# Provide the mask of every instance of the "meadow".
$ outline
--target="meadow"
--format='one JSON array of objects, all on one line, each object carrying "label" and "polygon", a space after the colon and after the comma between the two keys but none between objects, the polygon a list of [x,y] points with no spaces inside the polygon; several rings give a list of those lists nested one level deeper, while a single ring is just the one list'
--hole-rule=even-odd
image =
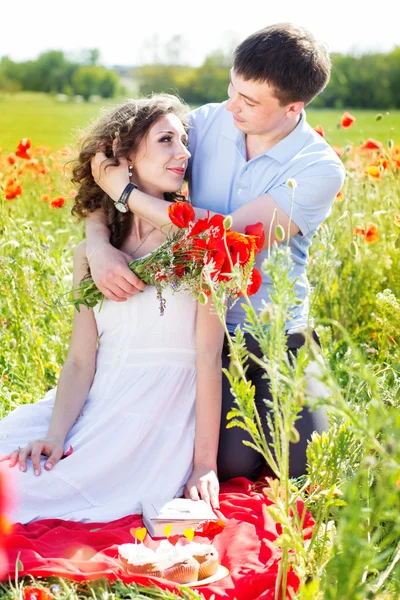
[{"label": "meadow", "polygon": [[[350,128],[339,127],[342,110],[320,111],[309,109],[306,116],[312,126],[322,125],[326,138],[340,154],[348,175],[328,220],[319,228],[313,243],[308,272],[313,291],[312,309],[325,358],[323,376],[334,392],[325,402],[331,412],[331,428],[326,434],[314,437],[309,447],[309,469],[305,478],[290,483],[291,494],[305,502],[316,521],[315,535],[307,546],[285,512],[274,512],[285,531],[282,547],[294,551],[293,567],[301,581],[297,600],[394,600],[400,597],[400,277],[400,113],[350,110],[356,119]],[[69,162],[78,131],[99,114],[102,105],[63,103],[42,95],[20,94],[14,97],[0,97],[0,185],[3,190],[0,200],[0,418],[22,403],[36,401],[55,384],[67,351],[72,313],[66,294],[71,286],[72,251],[85,232],[69,214],[75,192],[69,181]],[[54,595],[58,598],[119,598],[176,597],[114,584],[104,591],[99,586],[64,582]],[[0,596],[10,599],[23,598],[24,580],[10,586],[1,586]],[[32,159],[15,157],[16,147],[22,138],[32,139]],[[55,582],[40,581],[35,584],[47,589]],[[291,407],[292,388],[287,388],[287,407]],[[272,357],[281,368],[280,357]],[[284,303],[285,290],[279,292]]]},{"label": "meadow", "polygon": [[[55,149],[74,144],[78,131],[99,115],[103,107],[112,106],[125,99],[104,101],[100,104],[92,104],[81,102],[59,102],[56,98],[43,94],[20,93],[12,95],[0,95],[0,146],[6,153],[14,150],[16,140],[26,137],[30,138],[34,144],[50,146]],[[355,127],[347,130],[340,129],[340,120],[343,110],[318,110],[310,108],[306,109],[308,122],[314,127],[319,124],[323,125],[329,143],[336,145],[359,144],[367,137],[375,137],[383,142],[396,136],[400,130],[400,111],[393,111],[388,114],[384,111],[352,111],[358,119]],[[376,120],[376,115],[382,115],[381,120]]]}]

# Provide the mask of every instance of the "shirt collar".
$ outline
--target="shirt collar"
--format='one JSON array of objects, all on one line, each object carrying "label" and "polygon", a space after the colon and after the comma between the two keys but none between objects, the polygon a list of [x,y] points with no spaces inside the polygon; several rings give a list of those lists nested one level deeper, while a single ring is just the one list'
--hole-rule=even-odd
[{"label": "shirt collar", "polygon": [[300,119],[297,125],[292,132],[273,146],[263,154],[272,158],[281,164],[283,164],[293,158],[301,149],[303,147],[308,136],[308,131],[309,127],[306,121],[305,111],[303,109],[300,115]]},{"label": "shirt collar", "polygon": [[[300,114],[300,119],[297,125],[293,131],[268,150],[259,156],[269,156],[281,164],[286,162],[299,152],[304,145],[309,132],[309,127],[306,120],[306,115],[304,109]],[[223,134],[227,138],[234,142],[241,151],[244,146],[244,134],[236,128],[233,122],[233,118],[230,112],[226,111],[226,115],[227,119]]]}]

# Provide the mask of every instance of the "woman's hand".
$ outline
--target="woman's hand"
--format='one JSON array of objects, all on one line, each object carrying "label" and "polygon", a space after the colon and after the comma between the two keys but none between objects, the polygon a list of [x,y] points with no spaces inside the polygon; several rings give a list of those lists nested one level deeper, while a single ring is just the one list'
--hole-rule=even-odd
[{"label": "woman's hand", "polygon": [[128,160],[123,157],[119,158],[120,165],[116,166],[110,165],[110,164],[105,153],[99,150],[91,160],[91,168],[93,177],[98,186],[111,198],[115,201],[119,199],[122,193],[129,181]]},{"label": "woman's hand", "polygon": [[219,509],[219,481],[217,475],[216,470],[206,465],[196,465],[185,487],[184,494],[185,498],[189,498],[193,500],[197,500],[201,499],[205,501],[215,509]]},{"label": "woman's hand", "polygon": [[123,252],[117,249],[107,242],[99,246],[92,255],[90,259],[90,267],[91,275],[96,285],[106,298],[119,302],[123,302],[132,295],[136,294],[146,288],[146,284],[142,281],[129,269],[128,265],[132,258],[129,254]]},{"label": "woman's hand", "polygon": [[1,461],[9,460],[9,467],[15,467],[18,462],[21,471],[26,473],[27,467],[26,462],[28,457],[30,456],[35,475],[40,475],[41,471],[40,456],[44,455],[49,457],[45,464],[46,470],[50,470],[60,460],[64,453],[64,440],[59,438],[50,437],[39,440],[36,440],[27,444],[24,448],[18,448],[10,454],[2,458]]}]

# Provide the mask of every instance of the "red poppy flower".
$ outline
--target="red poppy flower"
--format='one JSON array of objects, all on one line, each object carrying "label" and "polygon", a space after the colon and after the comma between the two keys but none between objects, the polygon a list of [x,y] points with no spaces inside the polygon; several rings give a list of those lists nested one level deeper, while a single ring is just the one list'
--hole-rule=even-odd
[{"label": "red poppy flower", "polygon": [[247,295],[250,296],[256,294],[260,288],[262,281],[262,276],[260,272],[259,272],[257,268],[253,268],[251,272],[251,282],[247,288]]},{"label": "red poppy flower", "polygon": [[14,178],[10,177],[6,182],[4,190],[6,200],[12,200],[18,196],[22,195],[23,191],[23,189],[19,182],[17,182]]},{"label": "red poppy flower", "polygon": [[53,597],[50,593],[45,590],[41,588],[29,586],[26,586],[23,591],[24,591],[23,600],[51,600]]},{"label": "red poppy flower", "polygon": [[53,199],[50,204],[52,208],[59,208],[63,207],[65,203],[65,199],[62,197],[58,197],[54,199]]},{"label": "red poppy flower", "polygon": [[5,516],[6,513],[12,513],[13,507],[13,498],[15,497],[15,493],[10,476],[9,470],[2,464],[0,467],[0,577],[4,575],[7,571],[7,566],[8,562],[6,556],[5,539],[12,529],[12,525],[8,521]]},{"label": "red poppy flower", "polygon": [[322,126],[321,125],[317,125],[314,129],[317,133],[323,137],[325,137],[325,132]]},{"label": "red poppy flower", "polygon": [[346,128],[350,127],[356,119],[348,112],[344,112],[341,118],[341,122],[340,123],[341,127]]},{"label": "red poppy flower", "polygon": [[257,252],[261,252],[264,246],[265,242],[265,234],[263,225],[260,221],[255,224],[249,225],[245,228],[245,235],[253,236],[257,238],[256,242],[256,246]]},{"label": "red poppy flower", "polygon": [[16,161],[16,155],[12,153],[7,156],[7,160],[10,165],[14,165]]},{"label": "red poppy flower", "polygon": [[379,233],[378,228],[375,224],[371,223],[367,223],[367,229],[365,235],[365,242],[369,243],[373,243],[377,241],[379,238]]},{"label": "red poppy flower", "polygon": [[207,521],[195,529],[196,535],[201,535],[209,537],[212,537],[221,532],[225,528],[225,524],[220,518],[216,521]]},{"label": "red poppy flower", "polygon": [[197,235],[206,231],[210,229],[211,233],[210,239],[214,240],[219,238],[223,235],[224,229],[223,224],[225,217],[219,214],[214,214],[211,218],[199,219],[194,225],[190,233],[190,237]]},{"label": "red poppy flower", "polygon": [[[215,267],[211,274],[212,277],[219,273],[230,273],[231,269],[229,261],[226,252],[225,248],[221,246],[220,248],[213,248],[208,252],[206,257],[205,264],[209,264],[213,262]],[[226,277],[221,277],[219,274],[218,278],[219,280],[226,279]]]},{"label": "red poppy flower", "polygon": [[379,166],[373,165],[369,165],[365,170],[365,174],[367,174],[371,180],[378,180],[382,178],[382,172]]},{"label": "red poppy flower", "polygon": [[31,153],[30,149],[31,145],[31,140],[29,139],[23,138],[19,143],[17,149],[15,153],[18,157],[25,159],[30,159],[31,157]]},{"label": "red poppy flower", "polygon": [[174,272],[175,274],[179,279],[182,278],[185,273],[185,267],[183,266],[175,265],[174,268]]},{"label": "red poppy flower", "polygon": [[372,138],[368,138],[360,147],[360,150],[379,150],[383,147],[382,146],[381,142],[377,141]]},{"label": "red poppy flower", "polygon": [[344,195],[341,189],[337,194],[335,200],[339,202],[339,201],[343,201],[344,199]]},{"label": "red poppy flower", "polygon": [[195,213],[193,207],[187,202],[179,202],[181,201],[170,204],[168,208],[168,215],[173,224],[180,228],[187,228],[189,225],[193,221],[195,217]]},{"label": "red poppy flower", "polygon": [[365,235],[365,229],[361,226],[356,226],[354,230],[354,235]]},{"label": "red poppy flower", "polygon": [[233,264],[240,263],[238,264],[242,265],[246,264],[250,258],[250,256],[252,249],[252,245],[249,239],[244,235],[236,232],[228,231],[226,234],[226,243],[230,254],[232,258]]},{"label": "red poppy flower", "polygon": [[207,241],[203,239],[198,238],[194,238],[192,241],[192,246],[187,255],[189,259],[192,258],[198,263],[202,263],[208,247]]}]

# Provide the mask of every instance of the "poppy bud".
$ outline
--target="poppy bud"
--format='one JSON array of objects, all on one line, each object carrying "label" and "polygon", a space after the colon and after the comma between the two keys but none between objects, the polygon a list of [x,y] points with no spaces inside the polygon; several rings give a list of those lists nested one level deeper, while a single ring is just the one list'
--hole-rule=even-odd
[{"label": "poppy bud", "polygon": [[223,224],[223,226],[225,230],[229,230],[232,226],[233,220],[231,215],[229,215],[224,219]]},{"label": "poppy bud", "polygon": [[199,303],[202,305],[206,305],[208,300],[207,295],[203,292],[201,292],[198,298]]},{"label": "poppy bud", "polygon": [[273,314],[273,305],[270,303],[265,306],[265,307],[260,314],[260,318],[262,322],[263,323],[267,325],[271,322]]},{"label": "poppy bud", "polygon": [[391,139],[389,139],[388,142],[388,146],[391,151],[394,147],[394,141]]},{"label": "poppy bud", "polygon": [[357,243],[353,240],[350,244],[350,252],[353,257],[357,257],[358,255],[358,247]]},{"label": "poppy bud", "polygon": [[289,432],[289,441],[292,443],[298,443],[300,439],[300,436],[298,431],[295,427],[293,424]]},{"label": "poppy bud", "polygon": [[283,241],[285,238],[285,231],[282,225],[278,224],[275,229],[275,237],[276,237],[278,241]]},{"label": "poppy bud", "polygon": [[381,120],[383,116],[380,112],[379,114],[377,114],[375,118],[377,122],[378,121]]},{"label": "poppy bud", "polygon": [[230,361],[229,366],[229,371],[233,378],[238,378],[242,375],[242,370],[241,365],[239,361],[235,359],[234,359]]},{"label": "poppy bud", "polygon": [[10,348],[13,349],[16,347],[17,343],[15,339],[16,338],[12,338],[10,341]]}]

